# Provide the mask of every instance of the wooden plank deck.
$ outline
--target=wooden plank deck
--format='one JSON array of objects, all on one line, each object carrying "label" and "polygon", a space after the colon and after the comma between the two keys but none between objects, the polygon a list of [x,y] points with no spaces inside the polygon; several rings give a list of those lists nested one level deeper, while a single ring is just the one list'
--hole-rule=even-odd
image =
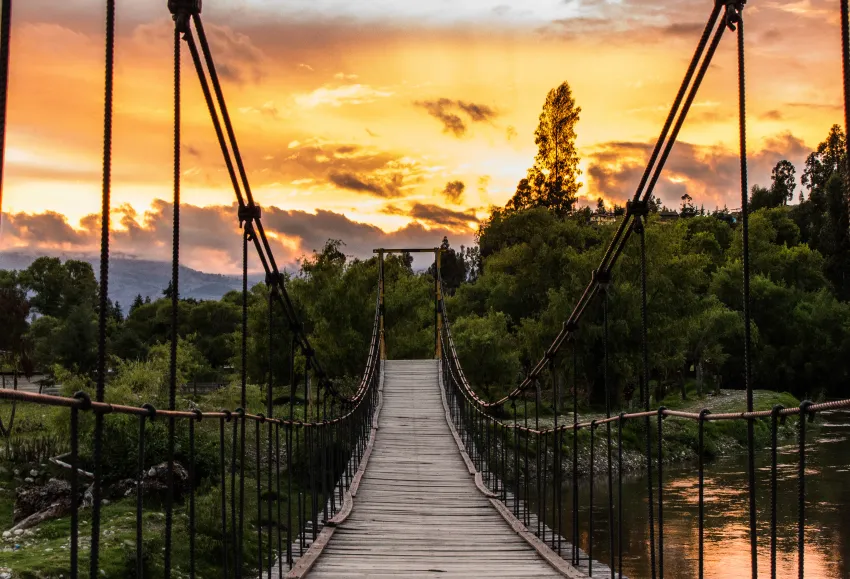
[{"label": "wooden plank deck", "polygon": [[447,424],[438,384],[437,361],[386,361],[385,368],[384,399],[374,449],[348,519],[338,527],[309,574],[310,579],[409,577],[479,578],[563,577],[548,564],[515,532],[476,486],[463,461]]}]

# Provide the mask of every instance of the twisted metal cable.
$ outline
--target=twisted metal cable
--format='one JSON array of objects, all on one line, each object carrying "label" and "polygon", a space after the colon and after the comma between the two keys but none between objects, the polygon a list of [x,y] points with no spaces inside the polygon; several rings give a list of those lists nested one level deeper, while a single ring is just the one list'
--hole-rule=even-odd
[{"label": "twisted metal cable", "polygon": [[[101,240],[98,327],[97,381],[96,390],[96,400],[101,403],[104,399],[106,375],[109,245],[111,194],[112,134],[115,25],[115,0],[106,0],[105,75],[102,202],[101,217]],[[100,513],[102,497],[102,488],[103,414],[97,414],[95,422],[95,428],[93,453],[95,478],[92,493],[93,500],[92,511],[91,534],[90,576],[96,577],[99,567],[100,527]]]},{"label": "twisted metal cable", "polygon": [[[745,382],[747,411],[753,412],[752,355],[750,292],[750,271],[748,209],[748,186],[746,140],[746,95],[744,22],[741,12],[743,8],[743,3],[736,10],[730,4],[727,8],[730,28],[734,26],[732,19],[737,23],[737,54],[738,76],[740,173],[741,193],[743,272],[743,288],[744,340],[744,378]],[[749,523],[751,572],[754,579],[758,576],[756,492],[754,420],[749,418],[747,426]]]},{"label": "twisted metal cable", "polygon": [[[641,219],[634,224],[639,236],[640,253],[641,303],[641,350],[642,366],[640,380],[640,396],[644,411],[649,411],[650,402],[649,385],[648,336],[647,289],[647,272],[645,226]],[[650,563],[652,579],[656,578],[655,540],[652,469],[650,437],[650,418],[646,416],[644,422],[646,437],[647,487],[647,504],[649,531]]]},{"label": "twisted metal cable", "polygon": [[[172,252],[171,305],[171,329],[169,375],[169,410],[176,410],[178,329],[179,287],[180,223],[181,112],[180,33],[175,22],[174,35],[174,79],[174,115],[173,190],[173,229]],[[173,527],[175,427],[175,418],[170,417],[168,423],[168,469],[167,476],[169,492],[166,497],[165,532],[164,575],[166,579],[171,577],[171,560],[172,548],[171,543]]]},{"label": "twisted metal cable", "polygon": [[[669,121],[677,119],[668,137],[669,124],[665,122],[665,128],[662,132],[662,137],[666,137],[666,141],[652,173],[652,177],[645,190],[639,189],[633,201],[645,204],[651,198],[654,188],[692,105],[722,37],[725,25],[716,26],[720,7],[715,3],[679,92],[668,117]],[[589,304],[599,291],[599,282],[595,277],[588,284],[562,328],[542,357],[517,387],[504,397],[494,402],[489,402],[482,399],[470,389],[471,395],[478,405],[489,408],[498,407],[525,391],[548,365],[570,335],[576,330],[578,323]],[[632,231],[634,213],[628,210],[602,260],[596,271],[605,274],[609,274],[624,248]],[[686,90],[687,94],[683,101],[680,97]],[[657,142],[656,147],[660,149],[661,145]],[[468,388],[468,383],[464,383],[464,388]],[[711,43],[707,41],[711,35]]]},{"label": "twisted metal cable", "polygon": [[[841,67],[844,90],[844,132],[845,136],[850,135],[850,24],[847,23],[850,19],[848,7],[848,0],[841,0]],[[845,137],[845,166],[844,174],[847,185],[847,190],[850,190],[850,168],[846,164],[850,162],[850,138]]]},{"label": "twisted metal cable", "polygon": [[2,220],[3,194],[7,117],[8,86],[10,55],[11,21],[12,0],[2,0],[2,13],[0,17],[0,231],[2,231]]}]

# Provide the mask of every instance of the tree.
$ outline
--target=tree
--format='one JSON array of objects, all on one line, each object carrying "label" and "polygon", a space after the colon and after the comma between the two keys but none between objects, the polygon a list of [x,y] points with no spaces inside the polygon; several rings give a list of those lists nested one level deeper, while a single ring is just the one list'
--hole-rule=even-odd
[{"label": "tree", "polygon": [[758,185],[753,185],[750,196],[748,210],[752,212],[762,209],[776,207],[783,204],[781,199],[777,199],[772,190]]},{"label": "tree", "polygon": [[28,328],[27,320],[31,306],[27,299],[25,290],[19,286],[17,272],[0,270],[0,328],[4,328],[0,333],[0,352],[8,352],[17,355],[21,354],[23,338]]},{"label": "tree", "polygon": [[72,369],[78,373],[89,375],[95,372],[97,361],[97,326],[95,312],[89,307],[80,306],[73,309],[62,323],[55,334],[55,351],[59,362],[67,369]]},{"label": "tree", "polygon": [[826,140],[820,143],[815,151],[810,154],[807,158],[804,171],[801,180],[803,186],[809,189],[810,195],[822,192],[832,174],[840,170],[845,151],[845,136],[840,126],[836,124],[832,126]]},{"label": "tree", "polygon": [[569,84],[565,81],[547,94],[535,133],[535,143],[539,148],[533,165],[528,171],[528,176],[519,182],[515,195],[507,204],[508,209],[516,211],[532,207],[545,207],[560,215],[564,215],[572,211],[581,184],[576,180],[581,173],[578,167],[578,157],[575,145],[576,134],[575,129],[581,110],[575,103]]},{"label": "tree", "polygon": [[694,206],[692,197],[686,192],[681,198],[682,201],[680,213],[683,218],[692,217],[696,216],[698,212]]},{"label": "tree", "polygon": [[63,295],[66,279],[66,273],[59,258],[50,257],[39,257],[25,270],[21,274],[21,285],[34,294],[30,300],[33,307],[42,315],[60,317],[63,312]]},{"label": "tree", "polygon": [[[455,251],[450,245],[447,237],[444,237],[441,245],[440,268],[441,277],[443,281],[443,286],[449,295],[453,295],[455,291],[466,279],[469,265],[466,263],[463,246],[460,252]],[[428,274],[432,276],[435,274],[433,265],[428,268]]]},{"label": "tree", "polygon": [[515,340],[509,331],[507,319],[504,314],[491,311],[481,317],[475,316],[463,317],[456,320],[452,327],[454,339],[462,366],[470,382],[483,389],[488,395],[492,396],[491,387],[509,385],[520,369],[518,350]]},{"label": "tree", "polygon": [[34,293],[30,301],[33,307],[42,315],[48,315],[64,319],[77,307],[95,308],[97,304],[98,286],[91,264],[76,260],[67,260],[63,265],[58,258],[40,257],[20,274],[21,286]]},{"label": "tree", "polygon": [[845,136],[840,126],[833,124],[827,137],[807,159],[801,182],[809,191],[808,198],[795,207],[792,215],[800,230],[802,239],[826,258],[826,272],[841,299],[850,299],[850,278],[847,273],[850,262],[850,210],[845,182]]},{"label": "tree", "polygon": [[128,314],[132,314],[137,308],[141,307],[145,303],[141,295],[138,293],[130,307]]},{"label": "tree", "polygon": [[606,211],[604,202],[601,196],[597,200],[596,213],[599,214],[604,214]]},{"label": "tree", "polygon": [[792,200],[794,191],[796,187],[796,180],[795,178],[796,170],[793,164],[787,160],[780,160],[772,170],[772,179],[771,192],[775,200],[781,199],[781,204],[786,205],[788,201]]}]

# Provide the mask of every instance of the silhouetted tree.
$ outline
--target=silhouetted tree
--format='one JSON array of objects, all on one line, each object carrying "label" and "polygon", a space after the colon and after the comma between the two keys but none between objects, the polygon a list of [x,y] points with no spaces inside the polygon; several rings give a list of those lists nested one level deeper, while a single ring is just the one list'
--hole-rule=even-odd
[{"label": "silhouetted tree", "polygon": [[510,210],[520,210],[532,207],[546,207],[560,215],[565,215],[573,209],[578,191],[581,185],[577,180],[581,172],[578,168],[578,157],[575,147],[576,134],[575,129],[581,110],[576,104],[569,85],[566,81],[547,94],[535,133],[535,143],[538,149],[534,164],[528,171],[527,177],[520,181],[515,194],[506,207]]}]

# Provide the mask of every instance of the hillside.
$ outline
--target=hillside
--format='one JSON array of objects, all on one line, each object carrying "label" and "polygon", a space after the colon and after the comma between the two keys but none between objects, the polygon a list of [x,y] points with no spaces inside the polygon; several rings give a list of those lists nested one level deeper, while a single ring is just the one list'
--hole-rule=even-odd
[{"label": "hillside", "polygon": [[[154,299],[162,296],[163,289],[167,287],[171,276],[171,264],[166,262],[138,259],[128,256],[113,256],[110,261],[109,282],[109,296],[120,304],[125,312],[137,294]],[[201,299],[219,299],[228,291],[241,289],[241,278],[237,276],[205,273],[185,266],[180,266],[180,283],[181,297]],[[0,252],[0,269],[25,269],[40,255],[18,250]],[[99,256],[65,253],[56,255],[63,260],[76,259],[92,263],[96,277],[99,273]],[[252,285],[264,279],[259,275],[251,275],[249,282]]]}]

